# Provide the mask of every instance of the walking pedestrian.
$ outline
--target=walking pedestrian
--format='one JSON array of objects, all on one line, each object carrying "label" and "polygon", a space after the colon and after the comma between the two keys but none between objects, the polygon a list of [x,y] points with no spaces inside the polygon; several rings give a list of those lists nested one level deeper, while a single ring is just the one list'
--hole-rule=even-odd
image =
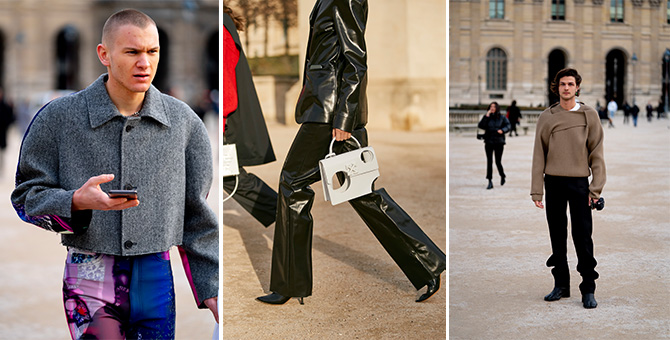
[{"label": "walking pedestrian", "polygon": [[248,63],[237,31],[244,28],[241,17],[235,14],[231,8],[224,4],[223,25],[223,101],[222,105],[223,119],[223,144],[235,144],[238,156],[239,174],[237,178],[230,176],[223,178],[223,188],[229,194],[233,193],[237,180],[237,189],[232,198],[237,202],[259,222],[266,227],[274,223],[276,217],[277,197],[276,191],[254,174],[246,171],[243,167],[267,164],[276,160]]},{"label": "walking pedestrian", "polygon": [[516,100],[513,100],[511,104],[507,109],[507,117],[511,125],[511,130],[510,128],[509,136],[512,137],[514,133],[514,135],[518,136],[518,133],[516,129],[517,125],[520,125],[520,120],[522,117],[521,112],[519,108],[516,104]]},{"label": "walking pedestrian", "polygon": [[494,154],[495,154],[495,161],[498,172],[501,178],[500,183],[502,187],[506,181],[506,177],[502,163],[502,158],[505,142],[505,135],[510,129],[510,123],[507,118],[501,115],[498,103],[494,101],[489,104],[487,111],[478,124],[478,128],[485,130],[484,137],[485,150],[487,161],[487,168],[486,177],[488,181],[487,189],[493,189],[492,176],[492,166]]},{"label": "walking pedestrian", "polygon": [[648,122],[651,122],[653,119],[653,109],[654,109],[651,103],[652,102],[648,102],[648,103],[646,106],[647,118]]},{"label": "walking pedestrian", "polygon": [[[303,298],[312,295],[312,277],[311,246],[313,223],[310,211],[314,200],[314,193],[309,186],[321,179],[318,162],[328,154],[331,140],[336,139],[333,149],[337,154],[359,147],[350,137],[355,136],[362,146],[367,145],[367,104],[366,95],[367,73],[367,51],[364,37],[368,11],[368,0],[317,0],[310,16],[310,32],[304,70],[303,86],[296,106],[296,122],[301,125],[287,155],[281,171],[276,223],[273,242],[270,293],[256,299],[267,304],[283,304],[295,296],[302,304]],[[446,256],[383,188],[349,202],[417,290],[427,286],[426,291],[415,302],[424,301],[434,295],[440,287],[440,274],[446,269]]]},{"label": "walking pedestrian", "polygon": [[634,101],[633,105],[630,110],[630,113],[632,116],[634,127],[637,127],[637,124],[639,112],[640,110]]},{"label": "walking pedestrian", "polygon": [[615,114],[618,109],[618,105],[614,100],[613,97],[608,104],[607,107],[609,114],[609,127],[614,127],[613,120]]}]

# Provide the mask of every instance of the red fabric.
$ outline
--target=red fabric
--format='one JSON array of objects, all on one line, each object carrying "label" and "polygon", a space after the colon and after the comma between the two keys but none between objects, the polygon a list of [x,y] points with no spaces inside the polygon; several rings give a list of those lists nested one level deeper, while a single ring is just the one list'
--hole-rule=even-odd
[{"label": "red fabric", "polygon": [[228,115],[237,109],[238,101],[236,79],[235,69],[240,57],[240,52],[230,34],[224,26],[223,33],[223,69],[222,73],[223,81],[222,96],[223,94],[222,102],[223,124],[224,134],[225,132],[225,122]]}]

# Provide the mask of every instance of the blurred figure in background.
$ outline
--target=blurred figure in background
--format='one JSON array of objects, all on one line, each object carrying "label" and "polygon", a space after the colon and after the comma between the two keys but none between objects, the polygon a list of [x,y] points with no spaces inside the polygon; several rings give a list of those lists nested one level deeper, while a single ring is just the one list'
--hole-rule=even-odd
[{"label": "blurred figure in background", "polygon": [[0,177],[4,177],[4,166],[5,150],[7,146],[7,134],[9,127],[13,124],[15,119],[13,110],[13,106],[5,99],[3,90],[4,89],[0,88]]},{"label": "blurred figure in background", "polygon": [[239,171],[237,178],[230,176],[223,178],[223,188],[229,194],[233,192],[237,180],[238,186],[233,198],[256,219],[266,227],[274,223],[276,217],[277,193],[262,180],[253,174],[245,171],[244,166],[250,166],[266,164],[276,160],[258,98],[250,69],[239,38],[238,31],[244,29],[243,19],[234,13],[231,8],[224,4],[223,25],[223,101],[221,106],[223,114],[223,144],[235,144],[237,151]]},{"label": "blurred figure in background", "polygon": [[511,125],[511,129],[510,130],[509,135],[511,138],[513,134],[517,136],[518,136],[518,133],[516,129],[517,125],[520,125],[520,120],[522,117],[519,107],[516,104],[516,100],[513,100],[511,104],[507,109],[507,117]]}]

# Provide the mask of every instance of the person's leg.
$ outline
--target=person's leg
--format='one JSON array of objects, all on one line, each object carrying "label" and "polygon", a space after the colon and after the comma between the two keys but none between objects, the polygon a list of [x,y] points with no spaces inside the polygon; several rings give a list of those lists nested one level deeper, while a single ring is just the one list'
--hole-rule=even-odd
[{"label": "person's leg", "polygon": [[270,290],[285,297],[306,297],[312,295],[312,262],[311,253],[313,220],[310,212],[314,198],[314,192],[309,186],[321,179],[318,162],[327,155],[330,141],[332,137],[332,127],[328,124],[305,123],[300,128],[286,157],[281,173],[279,186],[276,223],[273,242]]},{"label": "person's leg", "polygon": [[440,276],[446,267],[446,256],[403,209],[391,198],[383,188],[349,202],[376,237],[384,248],[404,273],[417,290],[426,285],[430,281]]},{"label": "person's leg", "polygon": [[594,250],[592,238],[592,212],[589,203],[589,199],[588,178],[571,178],[571,183],[565,187],[570,190],[571,195],[569,200],[572,231],[572,236],[578,260],[577,269],[582,277],[582,283],[579,285],[581,294],[594,293],[596,286],[594,281],[600,276],[595,270],[597,262],[594,256]]},{"label": "person's leg", "polygon": [[493,145],[489,143],[485,143],[485,150],[487,161],[487,166],[486,177],[488,180],[492,180],[492,175],[493,155]]},{"label": "person's leg", "polygon": [[504,184],[506,176],[503,168],[502,161],[504,146],[503,144],[495,144],[494,146],[495,158],[496,166],[498,171],[501,178],[501,185]]},{"label": "person's leg", "polygon": [[546,214],[550,237],[551,242],[552,254],[546,262],[547,267],[553,267],[552,272],[554,279],[554,287],[563,287],[569,289],[570,285],[569,274],[569,269],[567,259],[567,217],[566,213],[567,205],[567,199],[564,190],[563,178],[553,176],[545,175],[545,192]]},{"label": "person's leg", "polygon": [[[257,220],[266,227],[274,223],[276,217],[277,197],[277,193],[262,180],[253,174],[247,172],[240,166],[240,173],[238,177],[238,187],[236,192],[232,197],[237,202]],[[235,187],[235,176],[223,177],[223,188],[229,195]]]},{"label": "person's leg", "polygon": [[63,297],[66,316],[72,339],[125,339],[128,322],[130,305],[128,295],[130,275],[129,262],[120,257],[111,256],[80,251],[70,248],[68,252],[64,273],[63,286]]},{"label": "person's leg", "polygon": [[126,337],[128,339],[175,339],[175,320],[176,316],[174,287],[172,271],[170,263],[169,252],[165,252],[131,257],[133,262],[129,294],[130,300],[130,325]]}]

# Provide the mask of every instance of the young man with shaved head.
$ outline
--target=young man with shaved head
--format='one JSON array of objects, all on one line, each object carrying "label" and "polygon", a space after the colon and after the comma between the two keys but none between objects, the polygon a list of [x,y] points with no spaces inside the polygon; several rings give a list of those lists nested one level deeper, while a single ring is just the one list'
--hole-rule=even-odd
[{"label": "young man with shaved head", "polygon": [[594,297],[595,281],[599,276],[595,269],[597,263],[594,256],[592,234],[593,225],[591,211],[593,206],[598,200],[606,181],[606,172],[603,147],[603,131],[598,114],[594,109],[575,99],[579,95],[582,78],[576,70],[568,68],[557,72],[550,89],[560,97],[560,101],[547,109],[538,117],[532,164],[531,197],[537,207],[543,209],[543,185],[546,192],[546,214],[551,242],[552,254],[546,262],[547,267],[553,267],[554,289],[544,297],[544,301],[554,301],[570,296],[570,282],[567,258],[567,218],[566,211],[569,204],[572,236],[578,260],[577,269],[582,277],[582,282],[579,287],[584,308],[596,308],[597,303]]},{"label": "young man with shaved head", "polygon": [[[113,14],[105,24],[97,55],[108,71],[82,91],[50,102],[37,113],[24,137],[16,177],[16,187],[11,197],[14,207],[21,218],[44,229],[62,234],[62,242],[68,249],[63,282],[63,301],[72,339],[121,339],[126,338],[173,339],[175,327],[175,298],[169,255],[170,247],[178,245],[199,308],[209,308],[217,320],[218,270],[218,222],[206,199],[212,180],[211,148],[206,130],[200,119],[185,103],[161,93],[151,85],[159,62],[160,50],[157,27],[152,19],[139,11],[128,9]],[[111,198],[107,192],[115,189],[136,190],[137,197]]]}]

